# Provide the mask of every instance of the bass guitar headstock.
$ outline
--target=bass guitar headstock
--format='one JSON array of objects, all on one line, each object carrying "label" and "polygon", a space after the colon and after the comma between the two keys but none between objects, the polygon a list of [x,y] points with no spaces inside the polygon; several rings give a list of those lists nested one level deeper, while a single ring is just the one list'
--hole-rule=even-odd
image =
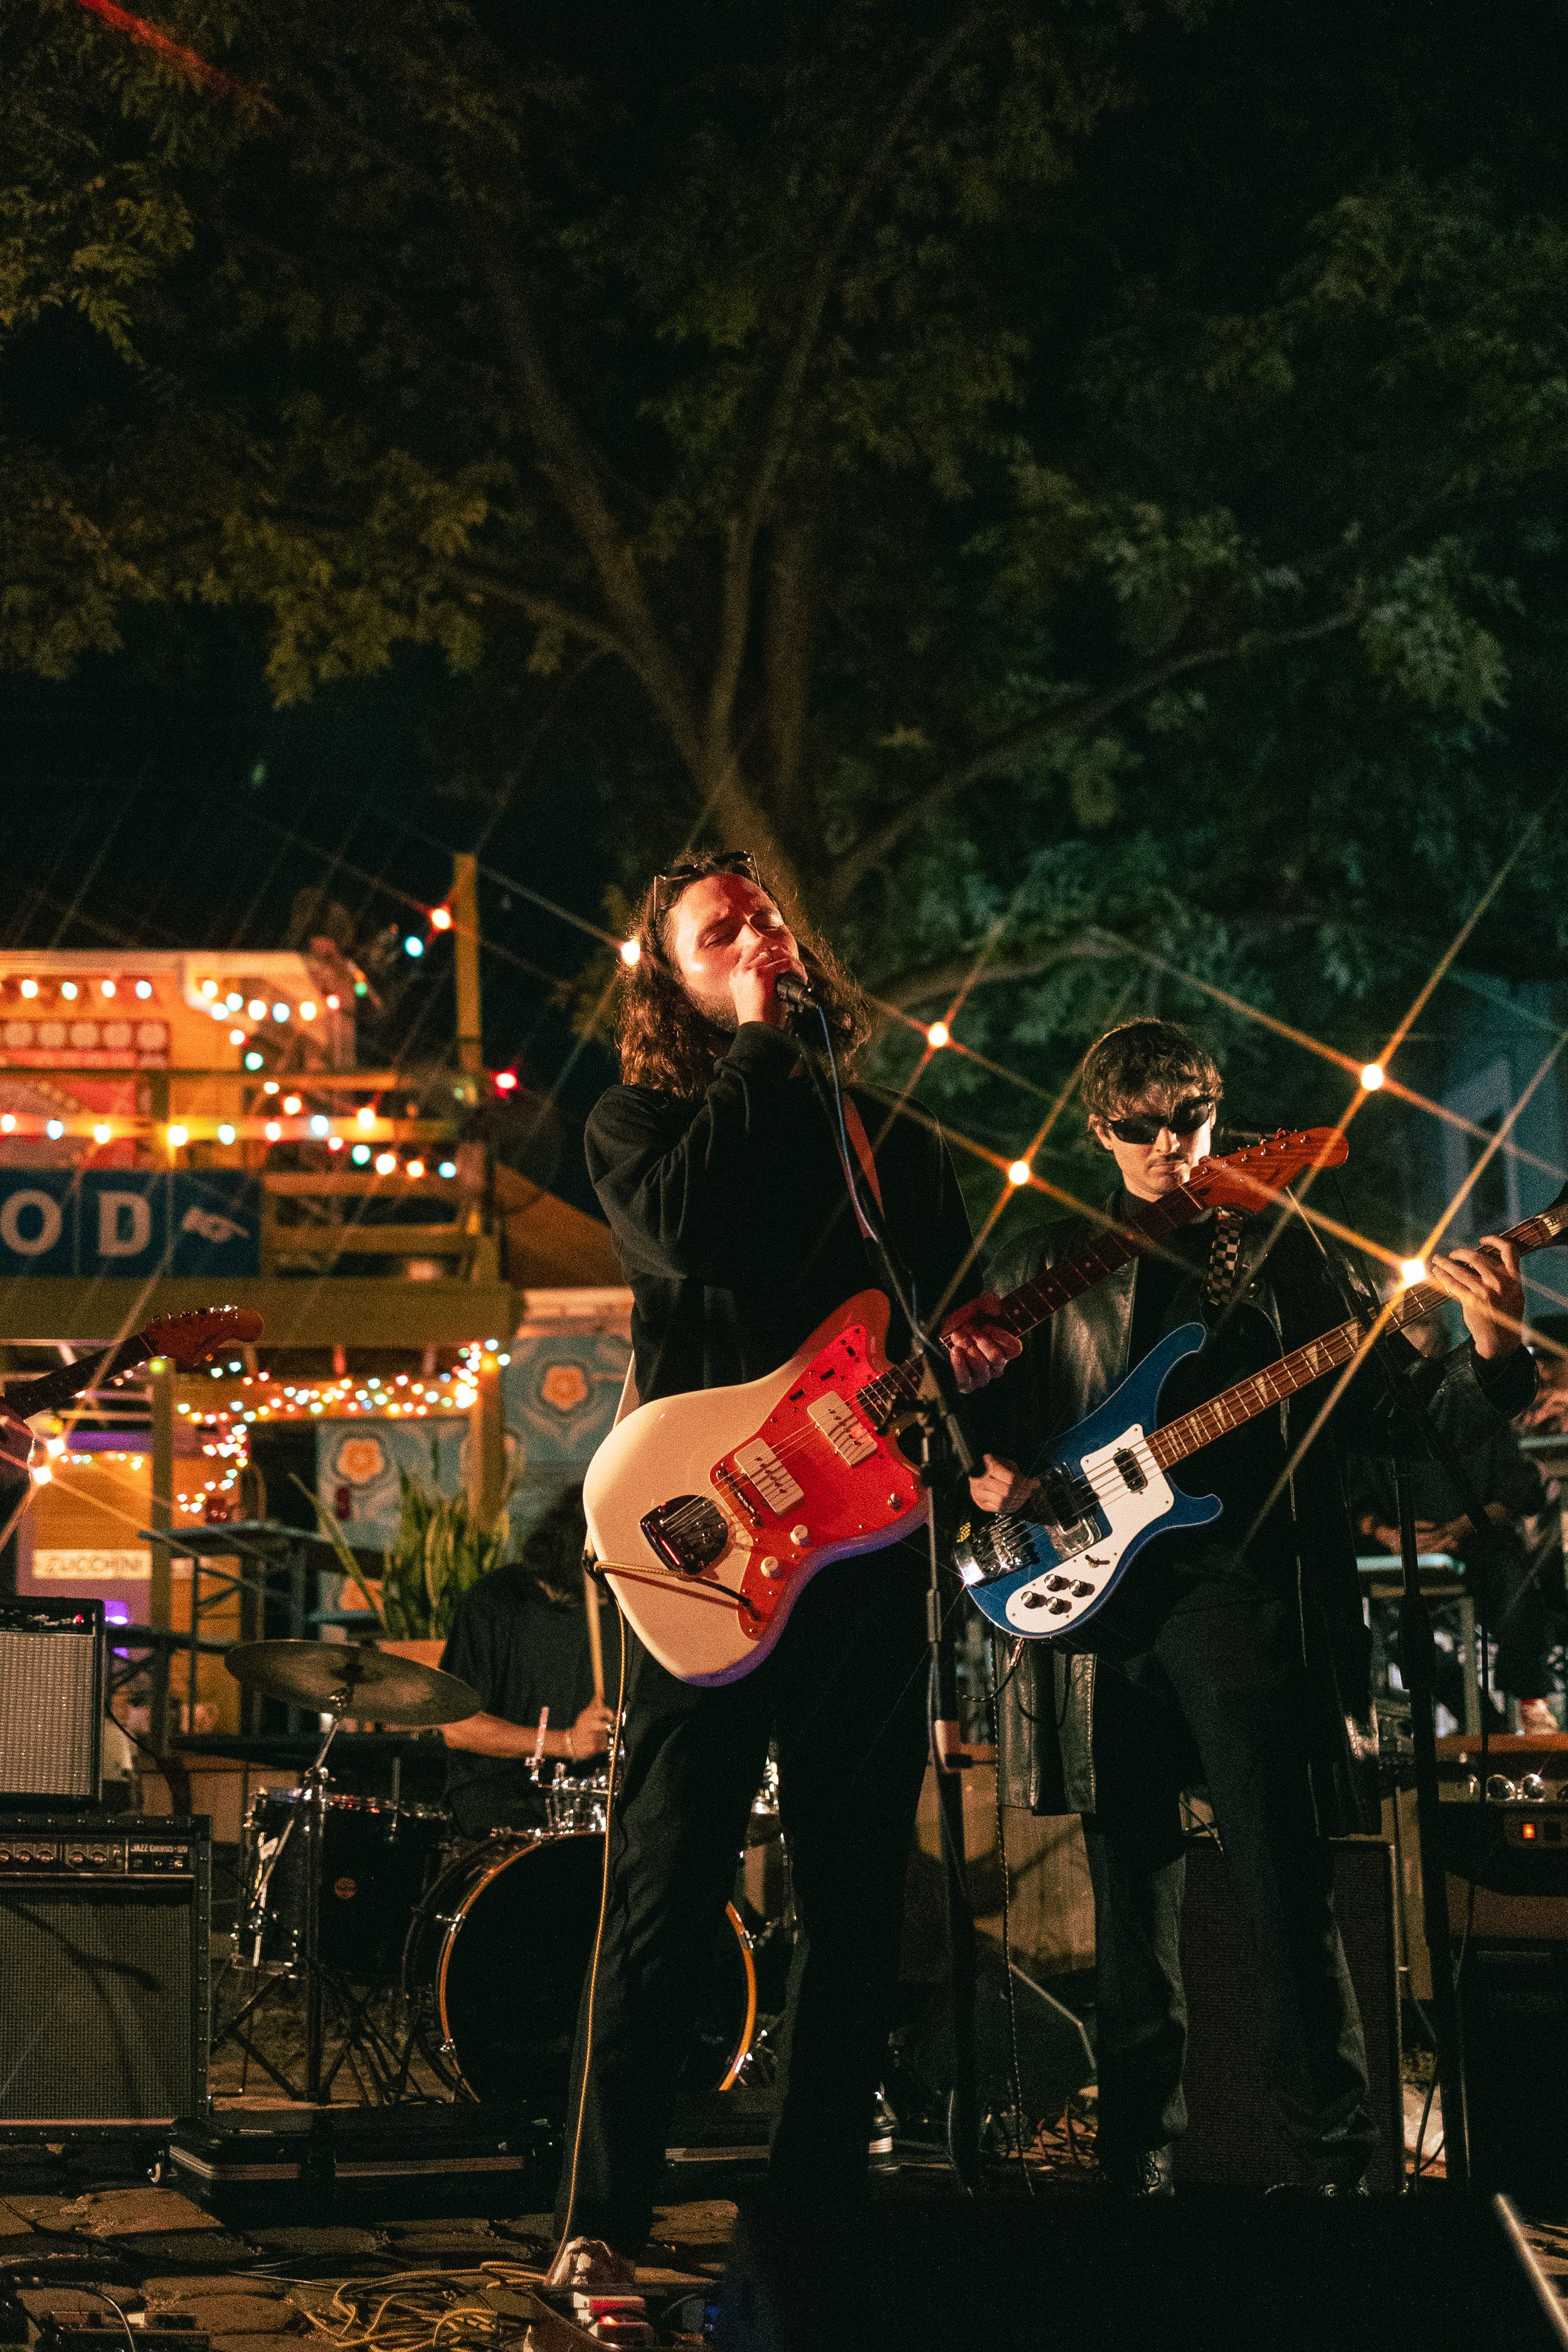
[{"label": "bass guitar headstock", "polygon": [[1185,1189],[1189,1197],[1199,1199],[1205,1207],[1256,1209],[1266,1205],[1309,1171],[1339,1166],[1348,1158],[1348,1140],[1337,1128],[1323,1127],[1292,1131],[1281,1129],[1258,1143],[1222,1157],[1198,1162]]}]

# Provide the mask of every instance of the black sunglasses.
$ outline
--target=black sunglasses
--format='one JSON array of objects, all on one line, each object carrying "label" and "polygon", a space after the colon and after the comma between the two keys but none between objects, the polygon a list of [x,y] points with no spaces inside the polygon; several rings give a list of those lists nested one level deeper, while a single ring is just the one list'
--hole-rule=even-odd
[{"label": "black sunglasses", "polygon": [[1216,1107],[1215,1099],[1207,1096],[1186,1097],[1166,1112],[1140,1112],[1104,1121],[1108,1130],[1120,1141],[1131,1145],[1152,1145],[1164,1129],[1181,1139],[1192,1135],[1213,1118]]}]

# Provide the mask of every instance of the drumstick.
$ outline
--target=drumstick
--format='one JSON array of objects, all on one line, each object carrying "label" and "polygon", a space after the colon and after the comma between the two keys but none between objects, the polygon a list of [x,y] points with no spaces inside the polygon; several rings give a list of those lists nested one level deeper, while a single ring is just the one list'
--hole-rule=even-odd
[{"label": "drumstick", "polygon": [[599,1614],[600,1594],[596,1580],[585,1566],[583,1572],[588,1638],[595,1703],[605,1703],[605,1684],[602,1634]]}]

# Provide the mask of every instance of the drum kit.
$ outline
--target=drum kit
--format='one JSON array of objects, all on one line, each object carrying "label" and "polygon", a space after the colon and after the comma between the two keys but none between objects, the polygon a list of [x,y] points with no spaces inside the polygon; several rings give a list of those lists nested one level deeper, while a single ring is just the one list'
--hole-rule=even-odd
[{"label": "drum kit", "polygon": [[[447,2095],[492,2103],[556,2124],[564,2119],[577,2013],[597,1934],[609,1794],[607,1771],[542,1781],[547,1822],[540,1830],[496,1830],[481,1840],[459,1840],[444,1811],[333,1790],[326,1759],[346,1718],[411,1729],[461,1720],[479,1708],[479,1696],[458,1676],[360,1644],[283,1639],[236,1646],[225,1663],[242,1685],[328,1719],[321,1748],[296,1788],[258,1793],[247,1811],[234,1962],[263,1979],[226,2031],[291,2096],[296,2090],[251,2035],[254,2015],[279,1981],[303,1986],[305,2103],[324,2103],[344,2062],[374,2100],[391,2104],[408,2095],[416,2053]],[[765,1922],[732,1901],[719,1929],[703,1984],[687,2088],[695,2095],[728,2090],[766,2058],[768,2036],[760,2024],[758,1945],[777,1946],[791,1922]],[[748,1845],[777,1834],[776,1784],[771,1773],[754,1805]],[[377,2000],[393,1994],[402,2022],[389,2031]],[[325,2064],[329,2020],[342,2038],[331,2065]]]}]

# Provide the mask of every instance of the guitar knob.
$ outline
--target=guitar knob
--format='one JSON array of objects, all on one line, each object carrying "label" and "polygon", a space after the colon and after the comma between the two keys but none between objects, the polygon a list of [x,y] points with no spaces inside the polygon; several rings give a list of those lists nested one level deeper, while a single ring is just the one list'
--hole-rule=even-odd
[{"label": "guitar knob", "polygon": [[797,1524],[789,1530],[791,1543],[803,1548],[810,1541],[810,1528],[805,1524]]},{"label": "guitar knob", "polygon": [[777,1557],[770,1555],[763,1558],[759,1564],[761,1573],[764,1578],[775,1579],[783,1573],[781,1562]]}]

